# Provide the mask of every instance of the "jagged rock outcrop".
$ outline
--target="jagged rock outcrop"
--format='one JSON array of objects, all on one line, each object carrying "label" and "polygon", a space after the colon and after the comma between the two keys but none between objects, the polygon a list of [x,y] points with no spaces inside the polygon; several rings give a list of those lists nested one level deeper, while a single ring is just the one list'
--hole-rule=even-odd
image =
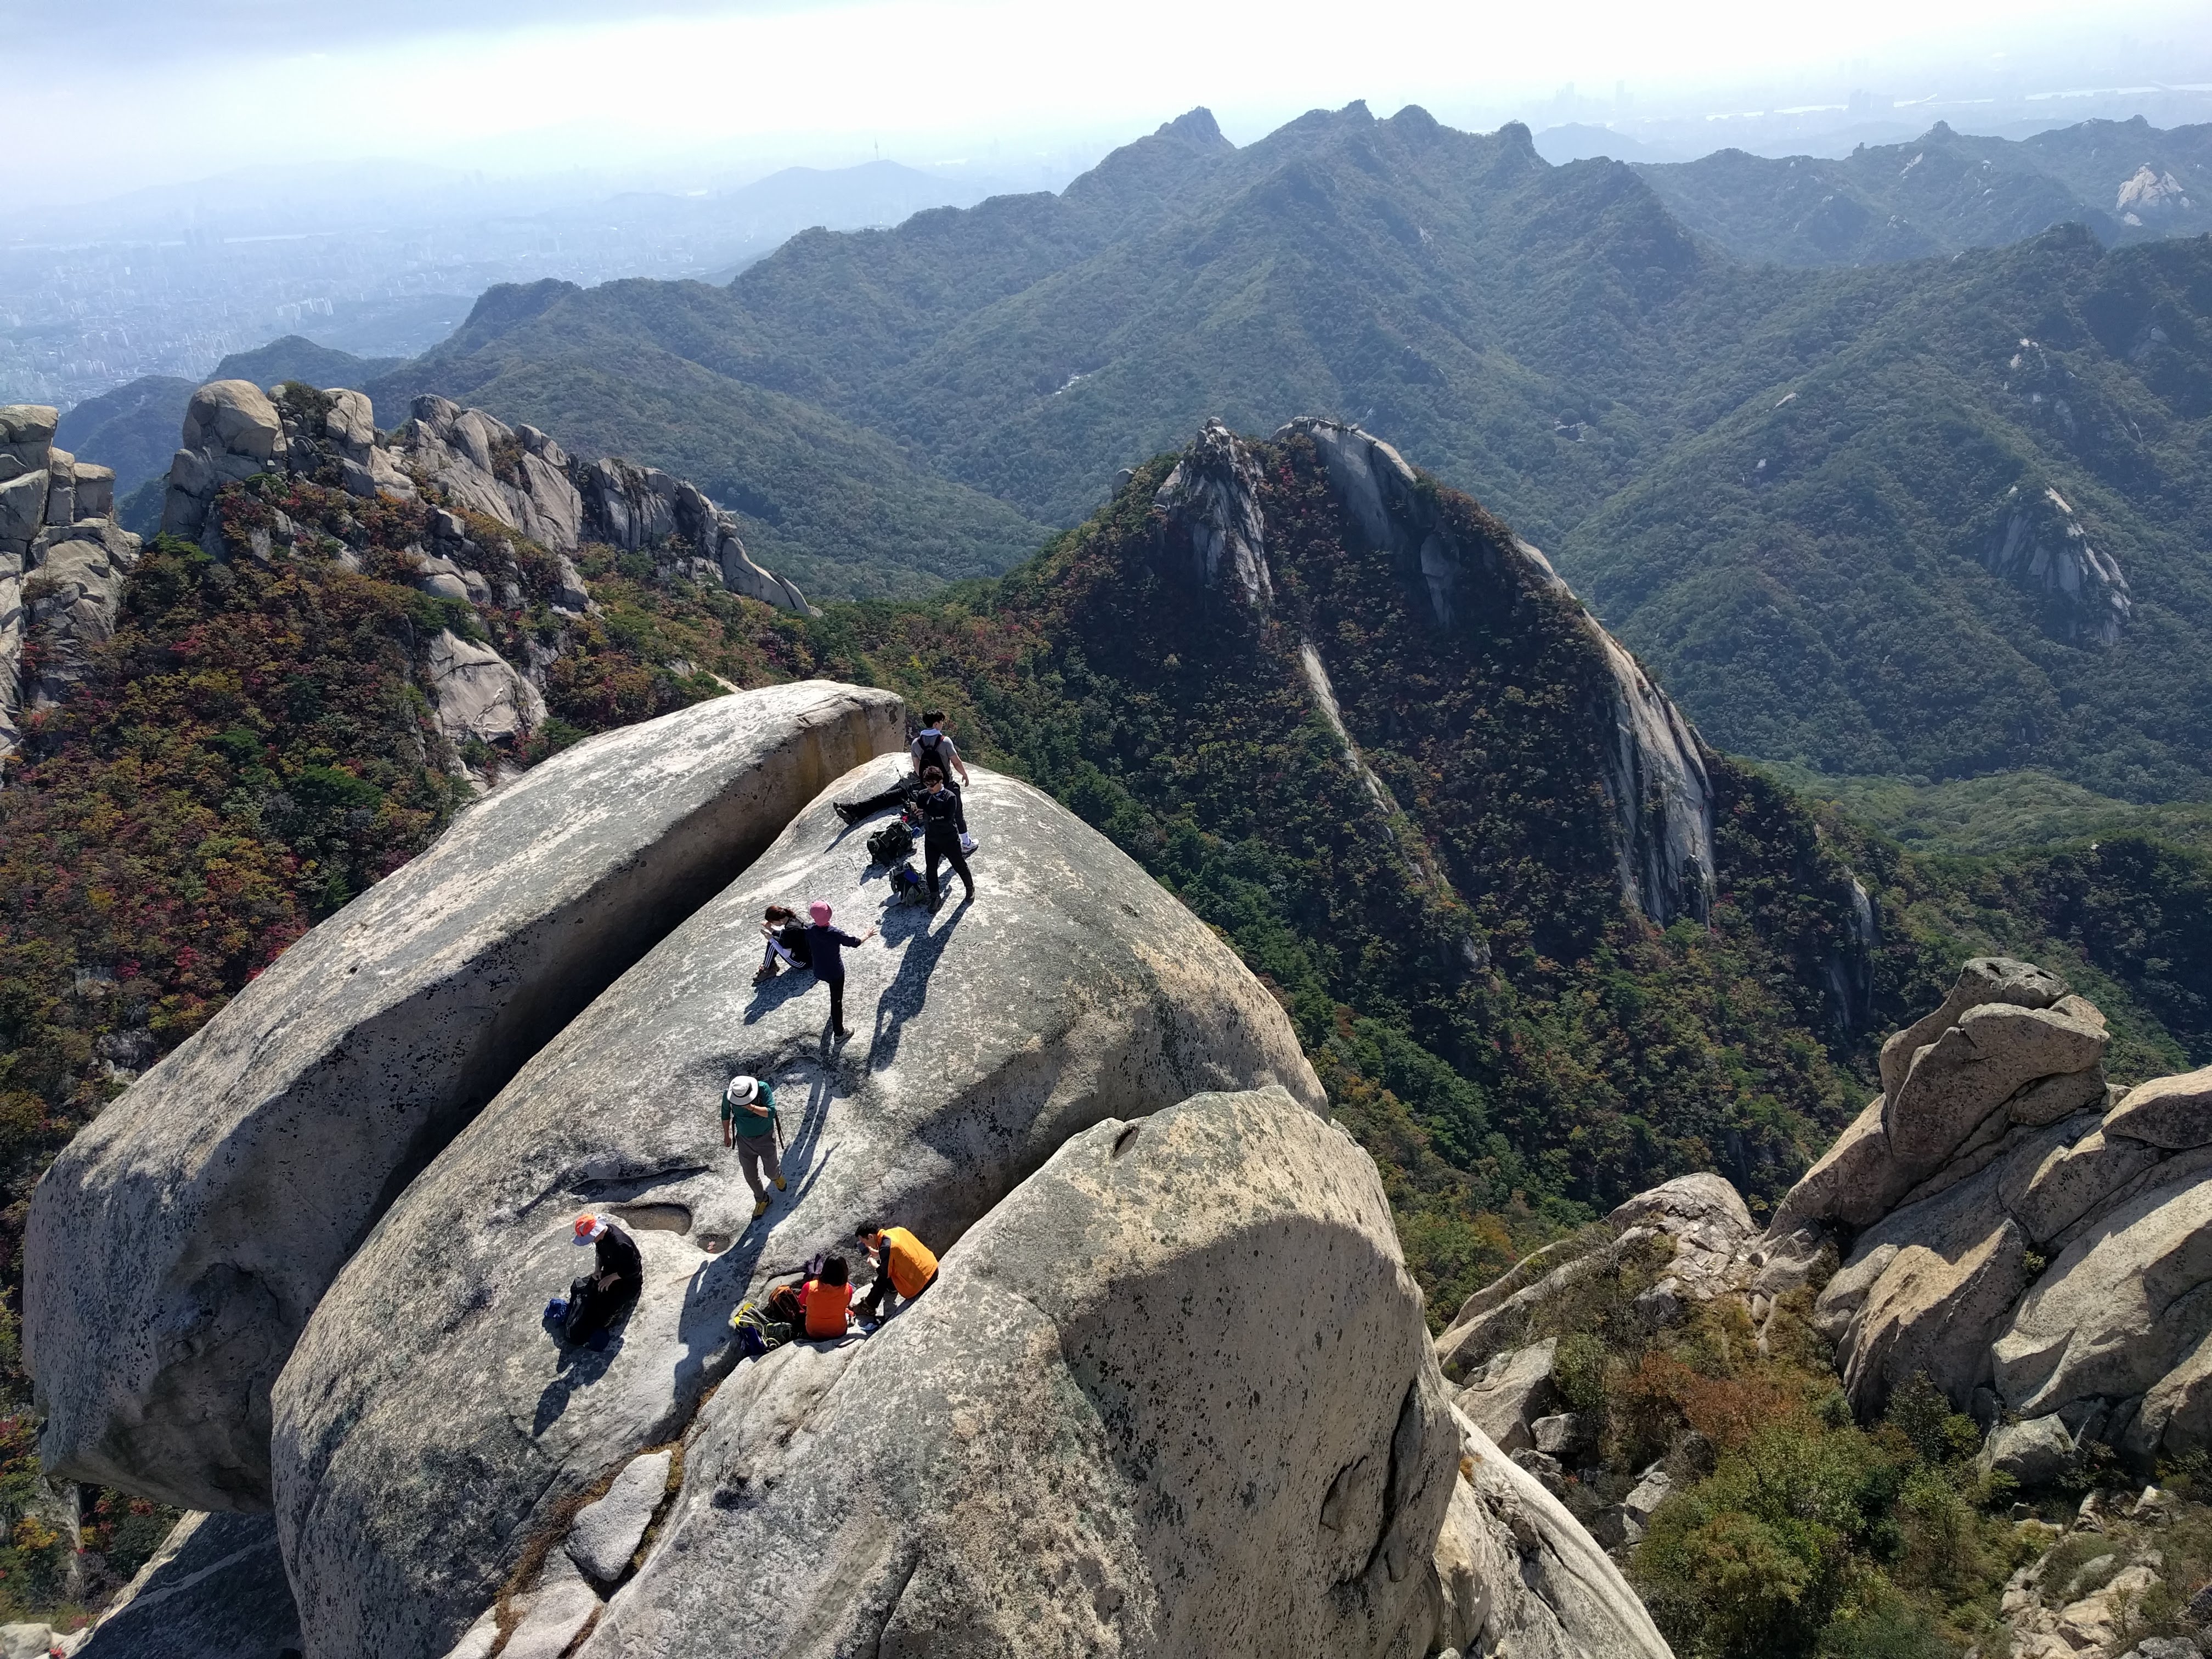
[{"label": "jagged rock outcrop", "polygon": [[2146,162],[2118,186],[2113,211],[2129,226],[2140,226],[2146,222],[2171,218],[2191,210],[2194,205],[2185,185],[2168,170],[2162,171]]},{"label": "jagged rock outcrop", "polygon": [[869,1342],[825,1353],[787,1350],[731,1379],[685,1448],[684,1480],[645,1563],[610,1601],[579,1659],[721,1655],[736,1629],[753,1655],[950,1650],[1031,1655],[1421,1654],[1433,1650],[1432,1555],[1458,1476],[1461,1441],[1426,1349],[1419,1293],[1404,1271],[1373,1164],[1346,1134],[1280,1088],[1196,1097],[1136,1121],[1106,1121],[1074,1137],[960,1240],[932,1293]]},{"label": "jagged rock outcrop", "polygon": [[1256,496],[1260,480],[1257,464],[1238,438],[1218,419],[1210,419],[1155,494],[1156,505],[1167,516],[1170,545],[1188,550],[1191,580],[1206,589],[1230,586],[1249,605],[1263,605],[1273,598],[1272,582],[1266,559],[1264,516]]},{"label": "jagged rock outcrop", "polygon": [[[268,471],[320,478],[364,498],[415,500],[424,489],[449,512],[434,526],[434,537],[456,548],[468,542],[465,514],[475,514],[534,542],[560,560],[563,586],[553,602],[580,612],[589,602],[568,556],[591,540],[634,551],[678,540],[692,550],[684,559],[684,574],[804,616],[810,609],[797,586],[753,563],[731,518],[689,483],[617,460],[577,461],[548,434],[527,425],[511,428],[489,415],[430,394],[416,398],[408,422],[380,443],[368,398],[356,390],[284,393],[281,401],[242,380],[202,386],[188,407],[181,447],[172,463],[161,529],[198,540],[218,557],[227,554],[219,529],[210,529],[210,507],[223,485]],[[427,548],[420,550],[425,590],[483,605],[495,596],[469,588],[475,560],[459,564]]]},{"label": "jagged rock outcrop", "polygon": [[[1531,1346],[1550,1309],[1586,1281],[1640,1263],[1650,1275],[1640,1304],[1656,1325],[1670,1322],[1692,1304],[1744,1286],[1747,1279],[1740,1250],[1753,1230],[1748,1211],[1732,1186],[1718,1176],[1699,1174],[1679,1177],[1622,1204],[1602,1223],[1528,1256],[1498,1280],[1468,1297],[1435,1346],[1444,1375],[1476,1393],[1496,1389],[1514,1374],[1510,1361]],[[1480,1422],[1484,1419],[1462,1394],[1459,1404]],[[1510,1363],[1495,1370],[1477,1371],[1503,1358]],[[1502,1408],[1493,1404],[1480,1409],[1493,1416]]]},{"label": "jagged rock outcrop", "polygon": [[393,447],[409,467],[437,487],[449,506],[483,514],[556,553],[572,553],[579,544],[583,517],[582,499],[569,476],[569,457],[550,437],[527,424],[513,429],[481,410],[463,408],[442,398],[428,395],[415,399],[410,421],[393,434]]},{"label": "jagged rock outcrop", "polygon": [[693,580],[718,580],[728,590],[804,617],[811,608],[796,586],[755,564],[744,546],[733,519],[691,484],[657,470],[605,459],[574,470],[582,495],[585,538],[633,551],[679,537],[696,550],[690,561]]},{"label": "jagged rock outcrop", "polygon": [[[44,708],[61,701],[85,672],[89,649],[111,637],[125,575],[137,559],[140,542],[114,522],[112,470],[83,462],[52,445],[58,411],[46,406],[0,406],[0,758],[13,751],[20,740],[19,716],[25,708]],[[26,647],[34,636],[41,642],[33,672],[22,665]]]},{"label": "jagged rock outcrop", "polygon": [[1994,526],[1978,544],[1978,557],[1992,574],[2045,599],[2057,618],[2058,635],[2074,643],[2110,647],[2118,644],[2133,610],[2130,587],[2117,560],[2093,546],[2072,507],[2054,487],[2030,485],[2025,491],[2017,484],[2008,489]]},{"label": "jagged rock outcrop", "polygon": [[[1602,627],[1578,609],[1579,624],[1602,653],[1610,684],[1607,711],[1613,728],[1604,783],[1614,817],[1614,846],[1623,890],[1644,912],[1662,923],[1680,915],[1704,915],[1713,883],[1712,792],[1697,735],[1674,705]],[[1454,530],[1411,468],[1393,447],[1352,425],[1303,416],[1279,430],[1277,438],[1299,436],[1313,443],[1348,514],[1373,546],[1387,550],[1425,589],[1437,624],[1448,627],[1479,586],[1507,580],[1572,598],[1542,553],[1520,538],[1502,537],[1497,547],[1470,547]]]},{"label": "jagged rock outcrop", "polygon": [[2101,1064],[2107,1040],[2103,1016],[2056,975],[2027,963],[1984,957],[1968,962],[1943,1006],[1888,1041],[1881,1055],[1885,1091],[1784,1199],[1758,1249],[1769,1266],[1814,1262],[1823,1245],[1843,1258],[1814,1303],[1814,1322],[1838,1342],[1838,1362],[1854,1406],[1869,1412],[1916,1370],[1925,1370],[1960,1407],[2046,1425],[2033,1438],[2039,1470],[2063,1432],[2071,1445],[2094,1439],[2140,1462],[2212,1445],[2212,1067],[2118,1091],[2107,1087]]},{"label": "jagged rock outcrop", "polygon": [[47,1414],[40,1449],[49,1468],[198,1509],[257,1508],[269,1504],[269,1393],[310,1312],[384,1207],[549,1037],[769,842],[825,783],[869,757],[902,750],[902,707],[891,694],[809,681],[721,698],[577,744],[469,811],[430,848],[295,944],[206,1026],[141,1078],[72,1141],[33,1192],[25,1243],[27,1360]]},{"label": "jagged rock outcrop", "polygon": [[[822,896],[857,933],[886,895],[831,799],[874,793],[901,765],[884,760],[838,781],[729,888],[669,937],[533,1059],[400,1198],[325,1297],[276,1389],[278,1514],[304,1618],[322,1654],[441,1654],[479,1614],[532,1537],[632,1456],[684,1431],[703,1394],[729,1367],[726,1321],[739,1299],[844,1243],[867,1212],[890,1213],[942,1249],[960,1237],[1073,1135],[1109,1117],[1133,1121],[1206,1090],[1281,1085],[1315,1112],[1324,1100],[1281,1009],[1223,944],[1102,836],[1036,791],[973,767],[966,812],[987,842],[976,864],[980,902],[937,919],[912,906],[884,914],[887,940],[848,953],[849,1047],[827,1043],[825,995],[804,975],[751,985],[763,907]],[[567,1219],[587,1203],[638,1216],[645,1293],[608,1352],[562,1353],[538,1322],[545,1297],[573,1273]],[[784,1110],[791,1189],[762,1224],[718,1129],[717,1101],[738,1071],[771,1079]],[[724,1389],[700,1431],[740,1397]]]}]

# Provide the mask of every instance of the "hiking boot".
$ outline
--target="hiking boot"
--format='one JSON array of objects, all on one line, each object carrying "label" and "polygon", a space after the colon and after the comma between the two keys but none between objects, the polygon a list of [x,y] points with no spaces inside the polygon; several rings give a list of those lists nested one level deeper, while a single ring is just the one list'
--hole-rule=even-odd
[{"label": "hiking boot", "polygon": [[774,965],[764,965],[756,972],[752,982],[756,985],[765,983],[775,977],[777,970]]},{"label": "hiking boot", "polygon": [[787,1182],[786,1178],[780,1175],[774,1177],[774,1184],[777,1190],[781,1191],[787,1190]]},{"label": "hiking boot", "polygon": [[757,1202],[752,1212],[753,1218],[757,1219],[765,1215],[770,1207],[770,1200],[765,1197],[761,1197]]},{"label": "hiking boot", "polygon": [[834,809],[843,823],[849,826],[860,823],[862,814],[859,809],[840,803],[835,803]]}]

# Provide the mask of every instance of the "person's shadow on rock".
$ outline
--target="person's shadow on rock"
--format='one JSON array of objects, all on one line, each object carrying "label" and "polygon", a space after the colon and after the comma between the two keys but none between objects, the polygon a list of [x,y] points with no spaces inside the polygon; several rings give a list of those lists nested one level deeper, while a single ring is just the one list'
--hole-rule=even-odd
[{"label": "person's shadow on rock", "polygon": [[638,1298],[632,1296],[593,1340],[571,1345],[562,1343],[556,1334],[553,1339],[561,1347],[555,1375],[542,1392],[533,1419],[532,1436],[542,1436],[564,1413],[575,1389],[594,1383],[607,1372],[623,1348],[627,1324],[636,1306]]},{"label": "person's shadow on rock", "polygon": [[810,968],[787,968],[774,978],[757,983],[744,1017],[745,1024],[753,1024],[794,997],[804,995],[819,983]]},{"label": "person's shadow on rock", "polygon": [[932,917],[926,906],[905,906],[887,913],[883,926],[886,945],[904,945],[897,973],[878,1002],[868,1063],[871,1069],[882,1070],[895,1060],[904,1024],[921,1012],[926,1002],[928,982],[970,901],[964,898],[939,930],[930,931]]}]

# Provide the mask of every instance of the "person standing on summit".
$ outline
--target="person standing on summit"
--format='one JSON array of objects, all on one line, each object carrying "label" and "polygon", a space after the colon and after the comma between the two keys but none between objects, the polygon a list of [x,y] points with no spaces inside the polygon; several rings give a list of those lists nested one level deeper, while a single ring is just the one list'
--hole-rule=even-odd
[{"label": "person standing on summit", "polygon": [[964,902],[972,902],[975,897],[974,883],[963,848],[958,793],[947,787],[941,769],[933,764],[927,767],[923,776],[925,789],[918,802],[925,829],[924,844],[929,907],[933,915],[940,905],[939,863],[947,861],[963,883]]},{"label": "person standing on summit", "polygon": [[[965,818],[963,792],[970,781],[964,763],[951,736],[948,725],[942,711],[930,711],[924,717],[924,726],[909,745],[909,754],[916,776],[922,781],[925,792],[928,787],[928,778],[933,769],[939,774],[942,787],[951,794],[953,805],[953,827],[960,837],[967,837],[969,826]],[[959,782],[956,785],[951,781],[957,771]],[[969,844],[963,840],[963,851]]]},{"label": "person standing on summit", "polygon": [[816,900],[808,907],[811,923],[806,931],[811,964],[818,981],[829,987],[830,992],[833,1035],[840,1039],[851,1036],[843,1019],[844,965],[842,957],[842,948],[856,948],[876,936],[878,929],[872,926],[858,939],[831,926],[832,907],[824,901]]}]

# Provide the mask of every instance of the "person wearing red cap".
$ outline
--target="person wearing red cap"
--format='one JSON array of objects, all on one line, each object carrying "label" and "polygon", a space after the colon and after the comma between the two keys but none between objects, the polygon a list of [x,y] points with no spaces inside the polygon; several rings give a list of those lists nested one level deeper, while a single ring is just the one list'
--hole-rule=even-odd
[{"label": "person wearing red cap", "polygon": [[852,1035],[844,1024],[843,1005],[845,971],[841,952],[843,948],[855,948],[876,936],[877,929],[872,925],[858,939],[831,926],[832,907],[827,902],[817,899],[809,905],[811,925],[806,929],[811,963],[817,980],[829,987],[830,992],[833,1035],[844,1039]]},{"label": "person wearing red cap", "polygon": [[608,1327],[642,1291],[642,1259],[637,1245],[626,1231],[605,1218],[588,1212],[577,1216],[573,1227],[573,1243],[595,1248],[594,1272],[573,1282],[567,1302],[549,1305],[547,1316],[558,1320],[563,1339],[571,1343],[584,1342]]}]

